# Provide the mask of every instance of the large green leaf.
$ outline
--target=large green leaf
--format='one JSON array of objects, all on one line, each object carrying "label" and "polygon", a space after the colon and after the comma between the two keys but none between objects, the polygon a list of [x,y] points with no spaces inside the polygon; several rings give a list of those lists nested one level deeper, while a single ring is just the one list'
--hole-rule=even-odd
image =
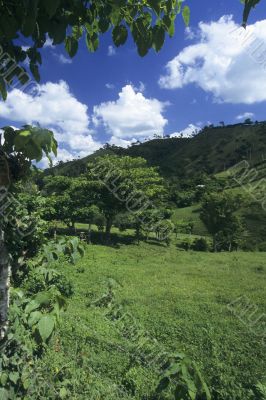
[{"label": "large green leaf", "polygon": [[54,330],[55,326],[55,317],[51,315],[44,315],[39,321],[37,326],[38,328],[39,333],[44,343],[47,339],[49,339]]},{"label": "large green leaf", "polygon": [[182,16],[186,26],[188,26],[190,21],[190,8],[188,6],[184,6],[184,7],[182,11]]},{"label": "large green leaf", "polygon": [[117,26],[113,29],[112,36],[114,44],[118,47],[124,44],[126,41],[128,37],[128,33],[127,29],[124,25],[121,25]]},{"label": "large green leaf", "polygon": [[153,28],[152,35],[153,33],[153,45],[154,49],[158,52],[160,51],[164,43],[165,37],[165,32],[162,26],[155,25]]},{"label": "large green leaf", "polygon": [[78,40],[77,40],[73,37],[72,36],[68,36],[65,40],[65,47],[67,52],[72,59],[76,54],[78,50]]},{"label": "large green leaf", "polygon": [[92,36],[91,37],[88,33],[86,36],[86,42],[87,48],[88,48],[90,52],[94,52],[98,49],[99,43],[99,39],[97,34],[95,33],[94,32]]},{"label": "large green leaf", "polygon": [[48,14],[50,18],[55,14],[60,4],[60,0],[43,0],[43,4],[45,9],[46,9],[47,13]]},{"label": "large green leaf", "polygon": [[243,26],[246,27],[247,22],[251,9],[255,7],[260,1],[261,0],[241,0],[241,2],[245,4],[244,10],[243,13]]},{"label": "large green leaf", "polygon": [[43,314],[39,311],[33,311],[30,315],[28,321],[29,326],[31,327],[37,323],[41,318]]}]

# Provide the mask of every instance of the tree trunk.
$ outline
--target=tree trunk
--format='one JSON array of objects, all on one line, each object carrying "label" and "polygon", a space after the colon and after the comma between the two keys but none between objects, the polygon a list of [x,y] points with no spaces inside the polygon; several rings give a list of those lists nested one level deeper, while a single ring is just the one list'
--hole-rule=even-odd
[{"label": "tree trunk", "polygon": [[106,221],[106,227],[105,231],[106,239],[106,243],[110,243],[110,237],[112,225],[113,221],[112,218],[107,218]]},{"label": "tree trunk", "polygon": [[11,268],[9,263],[9,259],[8,252],[4,243],[4,237],[3,232],[4,231],[0,230],[0,340],[4,338],[8,327],[8,319],[9,297],[9,292],[10,282]]},{"label": "tree trunk", "polygon": [[91,233],[92,227],[91,229],[91,224],[89,224],[88,228],[87,237],[87,241],[90,245],[91,243]]},{"label": "tree trunk", "polygon": [[213,237],[213,250],[216,254],[217,250],[217,242],[216,233]]}]

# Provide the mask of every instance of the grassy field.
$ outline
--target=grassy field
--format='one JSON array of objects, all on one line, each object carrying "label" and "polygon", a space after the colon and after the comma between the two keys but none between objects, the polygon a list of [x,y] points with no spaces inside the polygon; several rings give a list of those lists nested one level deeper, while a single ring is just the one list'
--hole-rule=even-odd
[{"label": "grassy field", "polygon": [[[129,313],[131,320],[141,333],[141,339],[146,338],[150,341],[156,340],[159,348],[169,352],[184,352],[197,362],[212,392],[213,399],[226,400],[244,400],[259,399],[251,390],[258,381],[265,381],[265,347],[261,336],[262,320],[251,329],[248,325],[248,316],[242,316],[242,322],[238,311],[233,311],[227,306],[243,295],[243,303],[248,301],[258,308],[257,316],[266,312],[266,274],[265,253],[225,253],[215,254],[178,251],[174,245],[167,247],[146,243],[138,245],[110,247],[95,245],[87,246],[85,256],[75,267],[64,263],[59,266],[74,284],[75,292],[64,315],[60,330],[54,339],[52,347],[45,356],[40,366],[44,372],[44,382],[47,386],[47,398],[91,399],[120,399],[151,400],[158,381],[158,372],[154,366],[146,365],[138,354],[138,345],[109,315],[111,304],[118,304],[123,312]],[[171,395],[161,399],[174,399]],[[113,289],[108,293],[108,283]]]}]

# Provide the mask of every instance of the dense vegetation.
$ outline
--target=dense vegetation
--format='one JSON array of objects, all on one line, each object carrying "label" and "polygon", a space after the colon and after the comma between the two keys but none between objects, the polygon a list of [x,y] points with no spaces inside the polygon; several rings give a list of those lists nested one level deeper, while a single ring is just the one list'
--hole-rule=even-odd
[{"label": "dense vegetation", "polygon": [[107,144],[104,148],[83,159],[70,162],[59,165],[46,173],[74,176],[78,175],[86,170],[88,162],[92,162],[97,156],[103,156],[107,154],[115,154],[121,156],[141,157],[145,158],[150,166],[157,166],[164,177],[174,179],[178,177],[178,180],[184,176],[193,178],[200,170],[200,173],[214,174],[226,170],[244,159],[248,160],[252,166],[262,163],[266,157],[266,122],[258,122],[256,123],[242,124],[214,127],[215,126],[206,127],[198,134],[191,138],[167,138],[150,140],[143,143],[137,143],[126,149],[119,148],[115,146],[111,146]]}]

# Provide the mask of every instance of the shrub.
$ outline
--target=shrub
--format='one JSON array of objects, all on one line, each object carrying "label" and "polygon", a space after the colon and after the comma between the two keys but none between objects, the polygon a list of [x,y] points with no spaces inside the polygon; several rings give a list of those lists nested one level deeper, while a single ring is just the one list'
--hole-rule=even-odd
[{"label": "shrub", "polygon": [[195,251],[199,251],[206,252],[210,250],[210,247],[208,241],[204,238],[198,238],[200,239],[195,239],[193,243],[192,244],[191,249]]}]

